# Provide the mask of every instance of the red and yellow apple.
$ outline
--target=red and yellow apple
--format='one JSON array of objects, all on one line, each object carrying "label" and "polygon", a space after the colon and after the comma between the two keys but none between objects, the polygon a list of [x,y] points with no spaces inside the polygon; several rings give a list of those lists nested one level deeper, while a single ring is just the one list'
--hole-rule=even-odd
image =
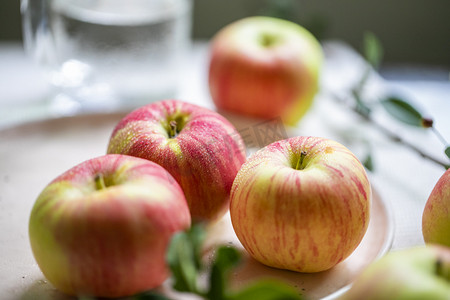
[{"label": "red and yellow apple", "polygon": [[292,22],[275,18],[259,16],[242,19],[230,24],[218,32],[212,40],[209,70],[209,85],[211,96],[216,106],[221,110],[229,111],[244,115],[266,119],[281,117],[286,124],[295,125],[311,106],[319,85],[319,75],[323,59],[323,53],[320,45],[313,35],[304,28]]},{"label": "red and yellow apple", "polygon": [[431,192],[424,209],[422,217],[422,231],[425,242],[428,243],[444,245],[450,248],[450,169],[448,169],[439,179]]},{"label": "red and yellow apple", "polygon": [[86,161],[67,171],[52,181],[40,194],[32,210],[29,222],[29,236],[34,257],[46,278],[57,288],[63,292],[71,295],[101,297],[120,297],[132,295],[158,286],[168,277],[169,269],[165,262],[166,251],[172,235],[176,232],[188,228],[191,220],[186,200],[180,187],[162,167],[146,160],[128,156],[116,155],[106,155]]},{"label": "red and yellow apple", "polygon": [[143,158],[157,163],[164,167],[175,179],[183,189],[189,206],[192,218],[196,221],[209,221],[217,219],[228,210],[230,191],[234,178],[246,157],[244,144],[238,132],[227,120],[218,113],[202,107],[181,101],[171,100],[166,100],[144,106],[130,113],[118,123],[112,133],[108,148],[108,153],[124,154]]},{"label": "red and yellow apple", "polygon": [[273,267],[301,272],[317,272],[329,269],[349,256],[361,242],[369,223],[371,202],[371,187],[365,169],[352,152],[339,143],[328,139],[313,137],[295,137],[273,143],[263,148],[251,156],[239,171],[232,186],[230,211],[233,228],[239,240],[250,255],[261,263]]},{"label": "red and yellow apple", "polygon": [[450,299],[450,248],[433,245],[429,245],[426,247],[419,247],[408,249],[393,251],[368,266],[357,278],[350,289],[342,296],[337,299],[341,300],[358,300],[362,299],[367,300],[409,300],[413,299],[428,300],[446,300]]}]

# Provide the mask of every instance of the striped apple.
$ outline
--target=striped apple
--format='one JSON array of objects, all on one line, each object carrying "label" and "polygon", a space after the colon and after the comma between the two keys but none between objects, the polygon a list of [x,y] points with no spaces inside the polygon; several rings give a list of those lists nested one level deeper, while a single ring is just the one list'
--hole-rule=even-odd
[{"label": "striped apple", "polygon": [[63,292],[70,295],[100,297],[121,297],[128,296],[157,287],[168,277],[169,269],[165,262],[165,256],[170,239],[175,232],[189,228],[191,220],[188,207],[181,188],[161,166],[149,161],[129,156],[115,155],[105,155],[84,162],[67,171],[52,181],[42,192],[36,201],[31,213],[29,223],[29,237],[34,256],[45,277],[57,288]]},{"label": "striped apple", "polygon": [[270,17],[257,16],[242,19],[232,23],[225,27],[216,34],[212,42],[210,52],[209,77],[209,85],[211,96],[218,109],[270,120],[275,117],[281,117],[284,122],[294,126],[309,109],[318,90],[323,56],[321,45],[312,34],[298,24],[288,21]]},{"label": "striped apple", "polygon": [[424,241],[428,244],[437,244],[450,247],[450,169],[447,169],[445,173],[440,177],[430,194],[423,211],[422,218],[422,230]]},{"label": "striped apple", "polygon": [[203,107],[176,100],[166,100],[144,106],[130,113],[117,124],[112,133],[108,148],[108,153],[119,153],[143,158],[157,163],[164,167],[175,179],[183,189],[189,206],[192,218],[196,221],[209,221],[217,219],[228,210],[231,186],[238,171],[246,157],[244,144],[239,134],[232,124],[219,114]]},{"label": "striped apple", "polygon": [[371,200],[371,187],[364,168],[352,152],[342,145],[332,140],[314,137],[295,137],[273,143],[260,150],[250,157],[238,173],[232,188],[230,209],[232,224],[237,236],[249,254],[262,263],[268,266],[302,272],[317,272],[329,269],[349,256],[362,240],[369,223]]},{"label": "striped apple", "polygon": [[436,245],[430,244],[425,247],[421,246],[416,246],[411,248],[391,251],[381,258],[373,262],[359,274],[354,282],[352,283],[351,288],[336,300],[408,300],[418,299],[423,300],[450,300],[450,248],[440,245]]}]

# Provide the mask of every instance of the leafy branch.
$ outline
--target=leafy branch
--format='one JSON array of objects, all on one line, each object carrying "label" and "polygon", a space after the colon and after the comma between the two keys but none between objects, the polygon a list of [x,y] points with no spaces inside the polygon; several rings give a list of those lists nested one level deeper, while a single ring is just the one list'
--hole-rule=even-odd
[{"label": "leafy branch", "polygon": [[[196,224],[186,231],[178,233],[172,238],[167,255],[167,261],[172,273],[172,285],[173,289],[179,292],[194,294],[205,300],[242,300],[249,299],[272,300],[299,300],[304,299],[294,288],[282,282],[273,280],[260,280],[248,285],[241,289],[236,291],[230,289],[229,282],[229,272],[240,263],[241,259],[240,254],[237,249],[229,246],[219,246],[215,251],[214,259],[207,265],[204,264],[202,258],[202,246],[206,236],[205,231],[202,225]],[[136,296],[134,300],[171,300],[165,296],[151,291]],[[199,282],[202,276],[208,277],[208,282],[204,288]]]},{"label": "leafy branch", "polygon": [[[281,281],[272,279],[265,279],[257,281],[247,285],[239,290],[231,290],[229,284],[229,272],[240,263],[241,257],[238,250],[230,246],[220,246],[215,249],[215,254],[210,263],[204,264],[202,258],[203,244],[206,238],[206,232],[202,224],[195,224],[190,228],[183,232],[179,232],[172,237],[166,256],[166,261],[171,271],[171,276],[170,280],[173,290],[184,293],[197,296],[202,299],[207,300],[246,300],[250,299],[267,300],[303,300],[304,298],[296,289]],[[174,300],[160,293],[154,290],[150,290],[122,300]],[[77,300],[92,300],[97,299],[87,296],[78,296]],[[207,285],[203,287],[200,283],[205,277],[209,279]]]},{"label": "leafy branch", "polygon": [[[431,161],[447,169],[450,168],[450,161],[445,162],[426,153],[419,147],[409,142],[386,126],[375,119],[372,114],[372,105],[364,97],[363,92],[369,77],[373,69],[378,69],[383,56],[383,49],[377,37],[372,33],[366,33],[364,37],[364,56],[368,64],[363,74],[360,79],[349,93],[349,97],[345,98],[336,94],[330,94],[335,100],[348,106],[353,111],[376,128],[391,140],[398,143],[402,144],[422,157]],[[450,160],[450,145],[435,127],[432,119],[426,117],[416,108],[410,103],[404,99],[394,96],[388,95],[379,99],[378,104],[380,104],[390,116],[407,125],[429,129],[434,133],[445,148],[444,152]],[[370,170],[374,169],[370,153],[365,161],[365,166]]]}]

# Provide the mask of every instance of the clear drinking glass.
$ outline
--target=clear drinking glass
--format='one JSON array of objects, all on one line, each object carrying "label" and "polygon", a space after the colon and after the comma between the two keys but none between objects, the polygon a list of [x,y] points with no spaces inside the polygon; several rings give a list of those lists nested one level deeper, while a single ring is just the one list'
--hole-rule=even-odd
[{"label": "clear drinking glass", "polygon": [[98,111],[107,111],[132,108],[157,100],[174,96],[178,85],[179,68],[190,45],[191,13],[192,0],[21,0],[21,8],[23,20],[24,44],[27,52],[42,68],[49,82],[55,88],[54,105],[64,114]]}]

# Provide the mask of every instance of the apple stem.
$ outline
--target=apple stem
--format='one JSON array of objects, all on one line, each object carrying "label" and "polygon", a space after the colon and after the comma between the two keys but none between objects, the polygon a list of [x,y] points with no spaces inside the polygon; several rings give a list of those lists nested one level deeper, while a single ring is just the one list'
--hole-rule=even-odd
[{"label": "apple stem", "polygon": [[301,151],[300,156],[297,162],[296,168],[294,169],[299,170],[301,170],[305,167],[303,167],[303,163],[304,159],[307,154],[307,152],[305,151]]},{"label": "apple stem", "polygon": [[177,131],[177,122],[174,120],[173,120],[169,122],[169,138],[173,138],[177,136],[178,132]]},{"label": "apple stem", "polygon": [[262,46],[268,48],[272,46],[276,43],[277,39],[277,37],[269,33],[265,33],[260,36],[260,42]]},{"label": "apple stem", "polygon": [[447,277],[446,276],[444,273],[443,263],[441,259],[439,257],[436,262],[436,274],[439,276]]},{"label": "apple stem", "polygon": [[98,190],[105,189],[106,187],[104,180],[104,178],[103,174],[99,173],[94,178],[96,189]]}]

